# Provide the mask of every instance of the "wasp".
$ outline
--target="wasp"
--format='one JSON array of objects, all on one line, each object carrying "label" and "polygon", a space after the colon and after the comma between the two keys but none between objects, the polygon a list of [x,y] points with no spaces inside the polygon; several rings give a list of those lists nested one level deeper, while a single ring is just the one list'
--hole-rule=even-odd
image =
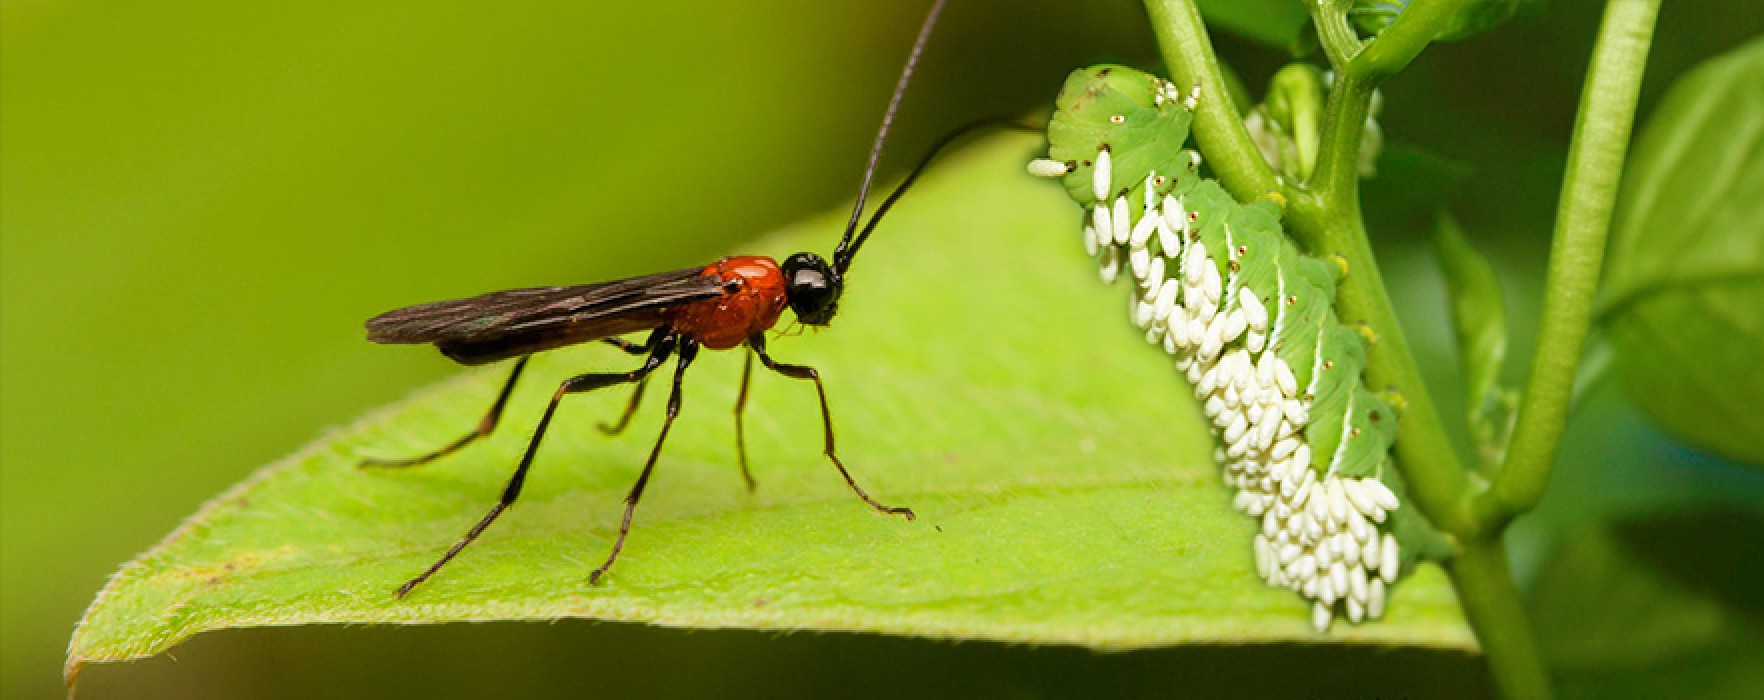
[{"label": "wasp", "polygon": [[[701,349],[720,350],[745,347],[748,351],[735,410],[737,451],[748,489],[754,488],[742,434],[742,420],[754,358],[768,370],[792,379],[814,382],[819,397],[825,455],[855,494],[877,512],[913,520],[911,508],[885,505],[862,489],[838,456],[825,389],[816,368],[776,361],[767,350],[765,333],[777,323],[787,306],[803,325],[824,328],[835,316],[851,261],[889,208],[902,196],[944,147],[993,119],[970,124],[941,138],[859,229],[865,203],[888,132],[915,67],[946,0],[937,0],[929,11],[898,80],[869,155],[852,215],[830,260],[810,251],[791,255],[781,263],[764,256],[729,256],[704,266],[585,285],[505,290],[463,299],[426,303],[390,311],[366,321],[367,338],[375,343],[435,345],[446,357],[468,366],[514,359],[513,367],[498,396],[473,430],[432,452],[404,459],[366,459],[362,467],[413,467],[446,456],[493,432],[520,376],[534,354],[584,342],[606,342],[644,360],[631,371],[580,374],[563,381],[553,393],[521,459],[493,508],[430,567],[397,589],[400,599],[435,574],[516,502],[558,405],[566,396],[635,383],[629,403],[616,423],[600,427],[609,434],[622,431],[636,410],[651,374],[671,358],[676,359],[665,420],[643,467],[627,495],[619,533],[605,561],[589,575],[596,585],[617,559],[627,539],[635,512],[682,402],[682,379]],[[648,331],[641,344],[621,337]]]}]

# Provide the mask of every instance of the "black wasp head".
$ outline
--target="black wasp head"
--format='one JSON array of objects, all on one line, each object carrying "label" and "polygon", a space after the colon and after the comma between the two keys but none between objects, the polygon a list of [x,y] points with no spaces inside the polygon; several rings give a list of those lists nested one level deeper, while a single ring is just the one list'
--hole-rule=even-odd
[{"label": "black wasp head", "polygon": [[801,322],[809,325],[826,326],[835,314],[842,287],[840,276],[820,255],[804,252],[792,255],[784,261],[781,269],[785,280],[787,302]]}]

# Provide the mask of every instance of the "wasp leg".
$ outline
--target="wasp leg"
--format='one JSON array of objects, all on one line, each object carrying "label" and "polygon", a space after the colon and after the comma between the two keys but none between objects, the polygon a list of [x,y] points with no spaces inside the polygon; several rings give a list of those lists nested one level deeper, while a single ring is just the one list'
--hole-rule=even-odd
[{"label": "wasp leg", "polygon": [[630,398],[618,419],[613,423],[602,422],[597,425],[598,429],[605,435],[617,435],[623,432],[628,426],[640,404],[650,378],[646,377],[637,383]]},{"label": "wasp leg", "polygon": [[[626,429],[640,404],[649,380],[646,375],[636,386],[624,410],[616,422],[612,423],[601,422],[597,426],[602,433],[608,435],[618,435]],[[641,355],[647,353],[657,338],[653,335],[641,345],[619,338],[607,338],[603,341],[633,355]]]},{"label": "wasp leg", "polygon": [[757,485],[750,471],[744,437],[744,412],[747,402],[751,376],[753,353],[749,352],[745,356],[740,387],[734,410],[736,446],[743,478],[749,491],[756,491]]},{"label": "wasp leg", "polygon": [[674,350],[676,343],[672,334],[653,339],[651,352],[641,367],[625,373],[594,373],[578,375],[563,382],[556,390],[538,424],[523,457],[503,491],[497,504],[437,561],[416,577],[402,585],[397,591],[397,596],[402,598],[418,585],[424,582],[480,535],[497,517],[517,500],[532,461],[561,399],[568,394],[586,392],[622,383],[636,382],[641,380],[665,361]]},{"label": "wasp leg", "polygon": [[653,335],[650,340],[642,344],[634,343],[622,338],[614,337],[602,339],[606,343],[612,345],[625,352],[632,355],[643,355],[649,352],[650,348],[650,341],[653,341]]},{"label": "wasp leg", "polygon": [[863,500],[880,513],[901,515],[908,520],[913,520],[915,516],[911,508],[887,506],[877,501],[867,494],[855,481],[836,454],[834,435],[824,388],[817,371],[810,367],[775,362],[765,351],[763,336],[756,335],[748,341],[764,366],[773,371],[790,378],[813,380],[818,394],[823,421],[825,445],[824,454],[833,463],[849,486]]},{"label": "wasp leg", "polygon": [[527,355],[519,358],[497,398],[488,411],[473,430],[437,450],[415,457],[395,459],[365,457],[358,466],[362,468],[399,468],[421,465],[452,453],[480,438],[487,436],[494,430],[516,383],[531,356]]},{"label": "wasp leg", "polygon": [[618,536],[605,562],[591,573],[589,579],[591,585],[597,584],[602,576],[615,562],[626,540],[635,510],[653,470],[664,442],[681,406],[683,374],[696,356],[699,345],[689,338],[680,342],[677,362],[663,427],[639,476],[626,498],[626,505]]}]

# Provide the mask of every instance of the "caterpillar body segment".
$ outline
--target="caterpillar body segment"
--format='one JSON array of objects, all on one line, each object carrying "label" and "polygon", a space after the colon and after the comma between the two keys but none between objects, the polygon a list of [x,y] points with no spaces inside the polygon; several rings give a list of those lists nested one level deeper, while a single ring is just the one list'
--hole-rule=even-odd
[{"label": "caterpillar body segment", "polygon": [[1280,201],[1266,197],[1245,205],[1199,172],[1199,155],[1185,148],[1193,103],[1166,80],[1122,66],[1097,66],[1072,72],[1056,101],[1057,110],[1049,124],[1049,157],[1030,165],[1033,173],[1060,178],[1069,195],[1086,209],[1086,249],[1100,258],[1105,282],[1129,273],[1136,285],[1130,316],[1151,342],[1162,346],[1190,382],[1219,440],[1217,452],[1227,483],[1236,489],[1233,505],[1263,523],[1252,544],[1259,574],[1268,584],[1293,589],[1313,602],[1313,623],[1323,631],[1338,613],[1355,622],[1381,616],[1405,556],[1392,529],[1400,485],[1388,463],[1398,418],[1384,398],[1364,386],[1365,339],[1335,316],[1333,302],[1342,267],[1304,254],[1282,233]]}]

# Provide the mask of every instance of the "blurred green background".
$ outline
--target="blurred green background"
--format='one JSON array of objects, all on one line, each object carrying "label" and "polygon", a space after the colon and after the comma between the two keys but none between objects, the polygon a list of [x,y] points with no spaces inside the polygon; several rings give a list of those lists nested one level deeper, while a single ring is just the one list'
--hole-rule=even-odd
[{"label": "blurred green background", "polygon": [[[361,340],[360,320],[396,305],[508,287],[581,282],[704,262],[775,226],[846,199],[923,6],[919,3],[393,3],[61,2],[22,0],[0,4],[0,651],[0,695],[54,697],[72,624],[108,574],[228,485],[321,432],[455,370],[435,353],[374,347]],[[631,694],[674,691],[744,696],[812,694],[1162,695],[1179,688],[1203,694],[1483,695],[1478,658],[1441,652],[1288,646],[1185,649],[1121,654],[819,634],[684,631],[575,622],[392,629],[296,629],[211,633],[150,662],[88,669],[83,697],[244,697]],[[1740,695],[1764,687],[1764,605],[1756,583],[1764,555],[1764,481],[1759,472],[1704,457],[1661,438],[1613,389],[1600,389],[1572,427],[1548,502],[1514,531],[1515,558],[1544,644],[1565,687],[1588,694]],[[1457,400],[1443,294],[1425,237],[1434,208],[1448,203],[1501,270],[1513,307],[1517,358],[1526,358],[1556,193],[1599,3],[1537,2],[1488,36],[1435,47],[1385,88],[1386,164],[1365,194],[1382,261],[1444,406]],[[923,62],[891,150],[892,173],[940,132],[978,116],[1045,108],[1067,70],[1103,59],[1156,66],[1151,37],[1137,3],[954,2]],[[1666,4],[1642,96],[1643,116],[1676,74],[1764,30],[1755,0]],[[1214,42],[1256,93],[1285,53],[1220,32]]]}]

